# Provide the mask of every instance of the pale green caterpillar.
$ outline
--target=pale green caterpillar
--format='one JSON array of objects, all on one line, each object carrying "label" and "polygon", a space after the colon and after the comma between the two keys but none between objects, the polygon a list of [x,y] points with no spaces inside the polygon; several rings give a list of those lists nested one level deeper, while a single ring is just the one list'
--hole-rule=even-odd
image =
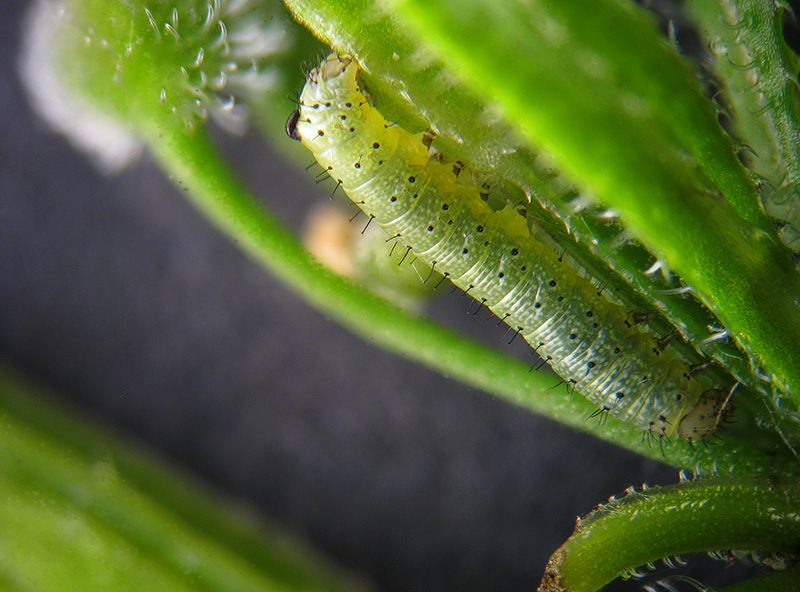
[{"label": "pale green caterpillar", "polygon": [[352,57],[331,55],[309,74],[296,111],[287,120],[287,133],[308,148],[327,172],[364,211],[394,237],[405,242],[415,254],[491,310],[530,343],[555,372],[607,414],[640,427],[657,436],[678,436],[693,442],[712,434],[732,410],[726,390],[705,389],[691,376],[687,361],[666,354],[656,338],[625,321],[629,315],[623,307],[598,295],[596,287],[570,267],[552,249],[533,240],[523,217],[508,209],[494,213],[485,202],[477,185],[459,182],[452,166],[431,158],[422,134],[412,135],[385,121],[360,92],[356,78],[359,68]]}]

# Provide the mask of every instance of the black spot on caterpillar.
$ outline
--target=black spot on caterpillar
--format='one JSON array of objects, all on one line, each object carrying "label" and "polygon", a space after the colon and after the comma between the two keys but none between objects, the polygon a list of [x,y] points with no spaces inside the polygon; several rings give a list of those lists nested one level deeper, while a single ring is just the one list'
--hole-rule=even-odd
[{"label": "black spot on caterpillar", "polygon": [[331,55],[309,74],[296,111],[287,119],[287,135],[302,142],[347,195],[392,236],[403,240],[414,253],[490,309],[517,334],[521,334],[565,382],[598,406],[600,411],[640,427],[657,436],[678,436],[693,442],[712,434],[732,410],[725,390],[704,388],[691,376],[687,362],[662,351],[656,338],[626,321],[629,312],[597,294],[597,289],[548,247],[533,240],[525,221],[511,208],[494,213],[482,198],[480,187],[457,180],[452,166],[430,158],[422,134],[412,135],[385,120],[359,90],[357,81],[358,65],[351,57]]}]

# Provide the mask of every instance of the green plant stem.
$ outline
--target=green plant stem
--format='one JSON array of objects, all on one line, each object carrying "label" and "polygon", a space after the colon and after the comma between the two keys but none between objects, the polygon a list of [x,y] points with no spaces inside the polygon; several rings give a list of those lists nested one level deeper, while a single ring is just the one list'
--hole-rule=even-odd
[{"label": "green plant stem", "polygon": [[[772,237],[747,224],[721,199],[705,192],[701,179],[694,177],[671,147],[671,143],[647,113],[630,110],[610,79],[596,83],[591,74],[562,66],[563,43],[546,39],[556,17],[532,19],[521,4],[504,11],[473,1],[452,4],[410,0],[396,4],[429,43],[453,60],[463,75],[491,91],[507,113],[512,113],[528,136],[544,143],[566,170],[592,188],[600,201],[617,208],[633,233],[655,249],[711,305],[721,319],[792,393],[796,401],[800,401],[800,317],[794,295],[800,292],[800,280],[785,254],[777,251]],[[574,32],[570,31],[570,43],[580,46]],[[515,39],[513,47],[508,44],[508,38]]]},{"label": "green plant stem", "polygon": [[794,552],[800,545],[800,489],[795,481],[720,478],[687,482],[661,488],[648,489],[610,502],[578,522],[575,532],[553,556],[548,566],[541,591],[594,592],[617,577],[633,573],[636,568],[659,559],[685,553],[732,549]]}]

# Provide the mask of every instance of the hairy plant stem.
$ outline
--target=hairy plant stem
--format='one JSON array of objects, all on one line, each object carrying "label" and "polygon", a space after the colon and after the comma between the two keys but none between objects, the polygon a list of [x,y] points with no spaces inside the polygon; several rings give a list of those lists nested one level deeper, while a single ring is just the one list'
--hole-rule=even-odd
[{"label": "hairy plant stem", "polygon": [[663,558],[687,553],[731,549],[794,552],[800,545],[800,490],[795,480],[712,478],[634,492],[619,499],[613,500],[578,521],[575,532],[550,560],[540,592],[594,592],[615,578],[635,573],[637,568]]}]

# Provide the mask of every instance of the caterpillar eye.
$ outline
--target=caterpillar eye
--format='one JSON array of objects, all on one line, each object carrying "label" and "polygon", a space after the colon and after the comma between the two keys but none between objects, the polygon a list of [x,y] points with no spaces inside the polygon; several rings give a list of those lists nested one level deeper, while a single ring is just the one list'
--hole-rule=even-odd
[{"label": "caterpillar eye", "polygon": [[294,110],[287,119],[285,127],[286,132],[288,137],[295,140],[300,141],[301,137],[297,127],[300,117],[300,110]]}]

